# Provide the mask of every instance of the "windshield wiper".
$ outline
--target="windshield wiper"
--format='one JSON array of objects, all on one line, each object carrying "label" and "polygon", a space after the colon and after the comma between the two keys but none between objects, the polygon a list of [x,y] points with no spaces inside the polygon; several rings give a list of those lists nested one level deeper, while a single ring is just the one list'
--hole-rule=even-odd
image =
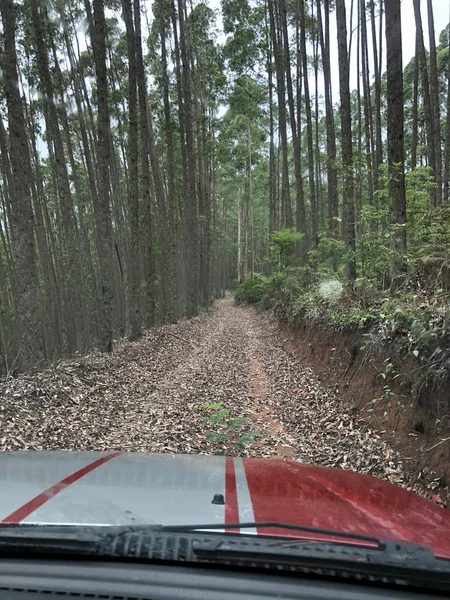
[{"label": "windshield wiper", "polygon": [[94,526],[48,525],[22,524],[8,524],[0,526],[0,553],[23,551],[32,552],[36,551],[43,552],[47,551],[51,553],[56,552],[75,554],[92,554],[96,550],[100,537],[100,531]]},{"label": "windshield wiper", "polygon": [[44,525],[0,525],[0,556],[24,556],[80,558],[95,557],[105,560],[133,560],[147,562],[155,561],[217,564],[325,573],[350,577],[374,577],[381,582],[386,578],[392,582],[450,590],[450,561],[436,557],[428,547],[406,542],[398,542],[367,536],[317,528],[273,522],[227,524],[226,528],[273,528],[291,530],[330,537],[335,539],[272,536],[232,534],[221,531],[223,524],[209,524],[166,526],[158,524],[126,526]]},{"label": "windshield wiper", "polygon": [[[192,553],[201,561],[231,565],[248,565],[278,569],[317,571],[358,578],[362,576],[378,579],[381,583],[386,579],[397,584],[423,586],[448,591],[450,587],[450,561],[436,557],[430,548],[413,543],[393,541],[375,537],[332,530],[278,522],[244,522],[226,525],[226,529],[258,529],[259,536],[225,533],[216,530],[223,526],[216,524],[208,524],[169,526],[160,527],[163,532],[204,535],[204,539],[193,540]],[[261,530],[274,528],[313,534],[318,537],[283,537],[279,535],[261,535]]]},{"label": "windshield wiper", "polygon": [[[264,522],[243,522],[223,525],[218,523],[212,524],[211,523],[205,524],[165,526],[160,527],[162,531],[179,532],[188,532],[213,530],[232,529],[238,529],[242,530],[249,529],[264,529],[273,528],[296,531],[321,535],[369,543],[378,547],[381,539],[374,537],[332,530],[272,521]],[[290,538],[287,541],[295,540],[295,538]],[[327,543],[334,543],[330,541]]]}]

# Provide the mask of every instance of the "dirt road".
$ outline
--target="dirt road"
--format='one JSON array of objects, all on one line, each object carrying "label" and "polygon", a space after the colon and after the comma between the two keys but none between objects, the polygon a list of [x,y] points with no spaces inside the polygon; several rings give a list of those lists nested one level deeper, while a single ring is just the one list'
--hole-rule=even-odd
[{"label": "dirt road", "polygon": [[53,369],[0,382],[0,449],[70,449],[127,450],[190,453],[224,453],[249,456],[272,456],[370,473],[424,493],[421,484],[410,480],[399,457],[347,407],[316,379],[312,371],[283,349],[283,335],[274,319],[267,313],[258,313],[254,308],[234,306],[231,296],[214,303],[211,311],[191,320],[154,329],[135,342],[119,342],[111,356],[96,354],[62,363]]}]

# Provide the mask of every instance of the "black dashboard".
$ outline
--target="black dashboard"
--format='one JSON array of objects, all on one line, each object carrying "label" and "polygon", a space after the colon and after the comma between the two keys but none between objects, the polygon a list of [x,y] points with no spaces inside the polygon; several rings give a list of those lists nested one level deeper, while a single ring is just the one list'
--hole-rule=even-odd
[{"label": "black dashboard", "polygon": [[0,600],[30,600],[37,597],[115,600],[233,600],[237,599],[248,600],[271,598],[283,599],[334,600],[367,600],[378,599],[391,600],[436,598],[435,594],[425,592],[414,592],[407,588],[392,589],[359,582],[312,578],[305,574],[284,574],[190,566],[155,564],[141,564],[121,562],[79,561],[35,559],[31,560],[2,558],[0,562]]}]

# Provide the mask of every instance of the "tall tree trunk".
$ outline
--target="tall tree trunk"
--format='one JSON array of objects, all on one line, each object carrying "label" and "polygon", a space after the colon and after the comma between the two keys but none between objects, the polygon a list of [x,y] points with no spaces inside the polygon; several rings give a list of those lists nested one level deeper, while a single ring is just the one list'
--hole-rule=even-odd
[{"label": "tall tree trunk", "polygon": [[248,150],[248,205],[250,237],[250,250],[251,254],[250,269],[250,276],[253,280],[255,268],[255,256],[254,233],[253,208],[253,192],[252,169],[252,143],[251,124],[249,119],[247,124]]},{"label": "tall tree trunk", "polygon": [[377,190],[381,189],[382,183],[380,180],[380,167],[382,163],[383,148],[382,143],[381,103],[382,48],[382,42],[381,27],[383,11],[383,2],[380,0],[379,6],[380,12],[379,18],[380,22],[380,33],[379,44],[377,44],[377,39],[375,15],[375,0],[369,3],[370,5],[373,57],[374,71],[375,111],[375,155],[373,167],[374,177],[374,189]]},{"label": "tall tree trunk", "polygon": [[[446,203],[448,203],[450,198],[449,189],[450,191],[450,120],[450,60],[448,60],[447,73],[447,95],[446,118],[445,148],[444,184],[443,198]],[[450,30],[449,34],[448,45],[450,49]]]},{"label": "tall tree trunk", "polygon": [[[363,233],[361,218],[362,199],[364,194],[363,187],[363,135],[362,131],[363,127],[361,84],[361,4],[358,0],[357,9],[357,36],[356,47],[357,79],[357,130],[356,135],[357,157],[356,163],[354,169],[356,176],[354,180],[355,214],[355,223],[356,245],[359,245],[360,250],[361,272],[364,277],[365,273],[365,265],[363,243]],[[352,27],[352,20],[349,25]]]},{"label": "tall tree trunk", "polygon": [[277,84],[279,132],[281,144],[282,160],[281,211],[281,227],[292,227],[292,211],[290,193],[288,151],[285,90],[285,74],[283,56],[283,48],[282,33],[279,21],[278,3],[273,0],[268,0],[270,23],[270,27],[274,53]]},{"label": "tall tree trunk", "polygon": [[198,210],[195,179],[196,165],[195,167],[193,124],[192,119],[193,115],[192,106],[191,77],[189,55],[184,13],[185,9],[185,0],[178,0],[179,43],[182,67],[181,72],[183,99],[183,105],[186,152],[186,162],[187,170],[184,183],[184,227],[185,249],[186,295],[186,313],[188,317],[196,316],[198,309],[198,293],[199,283],[198,279],[199,273],[198,264],[199,260],[198,251]]},{"label": "tall tree trunk", "polygon": [[[429,165],[432,170],[434,177],[437,178],[436,141],[435,132],[436,131],[434,120],[431,99],[429,79],[427,61],[424,43],[422,22],[420,6],[420,0],[413,0],[417,36],[419,55],[418,54],[420,68],[425,117],[425,121],[427,136]],[[436,207],[438,199],[437,189],[434,187],[430,189],[430,205],[433,210]]]},{"label": "tall tree trunk", "polygon": [[[301,54],[300,31],[298,13],[297,11],[295,27],[296,47],[296,99],[297,121],[297,129],[298,151],[301,158],[302,155],[302,100],[303,78]],[[296,221],[297,231],[301,231],[300,220],[304,216],[305,220],[307,219],[305,202],[303,197],[303,206],[297,207]],[[309,228],[306,222],[306,236],[309,237]],[[306,249],[308,249],[310,245],[307,238],[306,241]],[[302,170],[302,179],[303,177],[303,168],[300,160],[300,166]],[[302,249],[300,248],[300,257],[302,254]]]},{"label": "tall tree trunk", "polygon": [[266,34],[267,56],[266,66],[268,74],[269,110],[269,235],[279,229],[278,214],[277,208],[278,204],[277,199],[275,145],[274,138],[274,113],[273,90],[273,60],[272,39],[269,33],[268,12],[267,0],[265,0],[265,24]]},{"label": "tall tree trunk", "polygon": [[389,178],[389,214],[391,254],[390,261],[390,269],[391,281],[395,282],[395,277],[406,270],[407,266],[405,257],[406,249],[406,205],[404,167],[404,104],[403,81],[401,17],[401,0],[390,0],[385,3],[386,17],[387,67],[387,123]]},{"label": "tall tree trunk", "polygon": [[65,292],[65,303],[67,342],[67,351],[72,354],[78,347],[78,333],[81,329],[81,296],[79,295],[83,285],[79,261],[76,260],[76,250],[78,246],[78,229],[76,220],[60,126],[56,108],[53,82],[51,76],[46,44],[44,39],[43,20],[47,16],[40,13],[37,0],[31,0],[32,20],[36,44],[37,63],[40,80],[40,88],[43,98],[43,109],[46,126],[46,134],[50,159],[53,166],[56,185],[56,191],[60,205],[62,225],[64,231],[65,251],[67,258],[67,270]]},{"label": "tall tree trunk", "polygon": [[368,45],[366,19],[367,21],[365,0],[360,0],[361,45],[362,70],[363,90],[364,101],[365,149],[366,158],[368,198],[369,204],[373,203],[374,186],[373,175],[373,163],[374,159],[373,146],[373,133],[372,110],[372,105],[370,87],[369,57],[368,52]]},{"label": "tall tree trunk", "polygon": [[237,280],[239,284],[243,282],[242,267],[242,207],[242,203],[240,190],[238,190],[237,196]]},{"label": "tall tree trunk", "polygon": [[168,214],[169,226],[168,233],[170,248],[168,259],[169,263],[168,267],[170,280],[169,295],[167,302],[166,319],[170,322],[176,322],[178,315],[178,284],[176,273],[177,237],[178,230],[177,223],[177,216],[178,192],[176,180],[174,152],[173,127],[171,113],[169,89],[169,79],[167,61],[166,38],[166,28],[164,8],[164,1],[159,0],[159,28],[161,44],[161,60],[165,129],[166,152],[167,166],[168,192]]},{"label": "tall tree trunk", "polygon": [[141,325],[140,294],[140,271],[139,267],[140,251],[139,206],[138,124],[137,77],[135,26],[133,22],[133,13],[132,0],[122,0],[123,17],[126,29],[128,67],[128,103],[129,125],[129,193],[130,245],[128,255],[129,259],[128,276],[128,325],[131,339],[135,339],[140,335]]},{"label": "tall tree trunk", "polygon": [[13,0],[1,0],[0,7],[3,29],[4,51],[0,57],[3,71],[3,82],[7,108],[10,145],[9,152],[11,167],[11,228],[12,232],[17,294],[17,325],[16,337],[19,341],[20,356],[18,363],[22,369],[30,369],[42,355],[42,342],[41,319],[39,307],[39,294],[35,244],[33,227],[34,219],[31,198],[32,176],[28,142],[23,111],[18,82],[17,56],[15,43],[16,20]]},{"label": "tall tree trunk", "polygon": [[338,220],[338,186],[336,160],[336,140],[333,105],[332,100],[332,92],[330,54],[329,15],[330,9],[329,0],[324,0],[325,24],[325,31],[324,33],[320,0],[318,0],[317,14],[322,57],[324,79],[325,95],[325,113],[326,127],[327,149],[327,173],[328,195],[328,224],[329,230],[333,235],[337,236],[339,227]]},{"label": "tall tree trunk", "polygon": [[[145,311],[145,326],[152,326],[155,321],[155,265],[153,249],[153,232],[152,195],[152,185],[150,169],[150,154],[154,152],[150,134],[147,90],[142,48],[140,8],[140,0],[133,0],[136,48],[137,68],[138,100],[139,104],[139,133],[141,177],[140,182],[142,206],[143,234],[142,238],[143,270],[146,288]],[[168,302],[167,311],[169,311],[170,302]],[[174,277],[172,270],[169,275]]]},{"label": "tall tree trunk", "polygon": [[352,133],[351,108],[349,78],[349,59],[347,49],[347,29],[345,0],[336,0],[336,10],[338,45],[340,93],[341,103],[340,107],[341,125],[341,145],[343,172],[343,228],[345,245],[348,255],[346,266],[346,275],[348,280],[352,281],[356,278],[355,241],[355,218],[354,195],[353,166]]},{"label": "tall tree trunk", "polygon": [[[110,190],[109,173],[111,161],[110,120],[108,101],[108,84],[106,64],[106,26],[103,0],[93,0],[93,22],[90,32],[96,71],[98,115],[97,148],[97,159],[99,174],[99,190],[97,202],[94,203],[94,215],[96,227],[97,244],[99,264],[100,292],[100,336],[99,345],[101,350],[111,352],[112,348],[113,269],[112,252],[113,247],[110,208]],[[85,0],[88,5],[90,0]]]},{"label": "tall tree trunk", "polygon": [[182,200],[180,204],[180,209],[182,228],[182,243],[181,248],[183,260],[181,281],[184,300],[183,309],[184,313],[186,308],[187,284],[187,278],[186,269],[187,265],[186,248],[187,243],[185,229],[184,209],[185,203],[185,190],[187,186],[188,176],[188,169],[186,145],[185,118],[182,80],[181,65],[181,58],[178,38],[177,17],[175,4],[175,0],[170,0],[170,8],[173,36],[176,82],[177,97],[178,105],[178,115],[180,150],[181,156],[181,166],[183,187]]},{"label": "tall tree trunk", "polygon": [[311,219],[311,242],[314,249],[317,245],[317,234],[318,230],[317,223],[317,202],[315,186],[314,156],[313,133],[311,104],[309,86],[308,60],[306,46],[306,9],[304,0],[299,0],[299,7],[300,29],[300,47],[302,58],[305,109],[307,133],[307,146],[308,164],[310,209]]},{"label": "tall tree trunk", "polygon": [[315,180],[317,215],[317,229],[325,229],[325,212],[323,204],[323,196],[322,173],[320,136],[319,129],[320,124],[319,83],[319,44],[318,33],[314,30],[312,43],[313,45],[314,83],[315,89],[314,95],[315,107],[315,125],[314,129],[315,135],[314,143],[315,149]]},{"label": "tall tree trunk", "polygon": [[412,112],[412,131],[411,154],[411,169],[415,169],[417,165],[418,136],[418,106],[419,84],[419,65],[418,38],[416,32],[416,47],[414,63],[414,76],[413,89]]},{"label": "tall tree trunk", "polygon": [[297,231],[303,234],[303,238],[300,242],[300,257],[302,261],[306,261],[306,253],[308,246],[308,231],[306,221],[305,201],[304,196],[302,171],[301,162],[301,152],[295,112],[295,108],[291,68],[290,54],[285,0],[280,0],[281,17],[284,43],[284,53],[286,78],[290,121],[294,154],[294,162],[296,186],[296,206],[297,214],[296,219]]},{"label": "tall tree trunk", "polygon": [[435,173],[436,179],[436,204],[439,205],[442,203],[442,161],[441,138],[440,113],[439,82],[437,67],[437,57],[435,33],[433,7],[432,0],[427,0],[428,25],[430,52],[430,97],[434,129],[433,131],[434,137],[435,153],[436,169]]}]

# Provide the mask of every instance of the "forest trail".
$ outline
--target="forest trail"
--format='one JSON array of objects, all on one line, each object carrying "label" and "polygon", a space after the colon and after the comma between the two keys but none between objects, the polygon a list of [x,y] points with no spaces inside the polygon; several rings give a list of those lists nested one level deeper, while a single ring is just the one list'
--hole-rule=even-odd
[{"label": "forest trail", "polygon": [[[284,350],[284,337],[275,319],[268,313],[259,313],[252,307],[235,305],[230,295],[215,302],[210,312],[191,319],[149,330],[136,342],[119,341],[112,355],[93,354],[61,363],[52,369],[0,381],[0,450],[32,449],[109,450],[190,453],[225,453],[237,455],[274,457],[354,470],[379,476],[424,494],[421,484],[410,480],[402,462],[381,437],[374,432],[317,379],[311,369],[299,363],[296,357]],[[230,411],[221,417],[220,410]]]}]

